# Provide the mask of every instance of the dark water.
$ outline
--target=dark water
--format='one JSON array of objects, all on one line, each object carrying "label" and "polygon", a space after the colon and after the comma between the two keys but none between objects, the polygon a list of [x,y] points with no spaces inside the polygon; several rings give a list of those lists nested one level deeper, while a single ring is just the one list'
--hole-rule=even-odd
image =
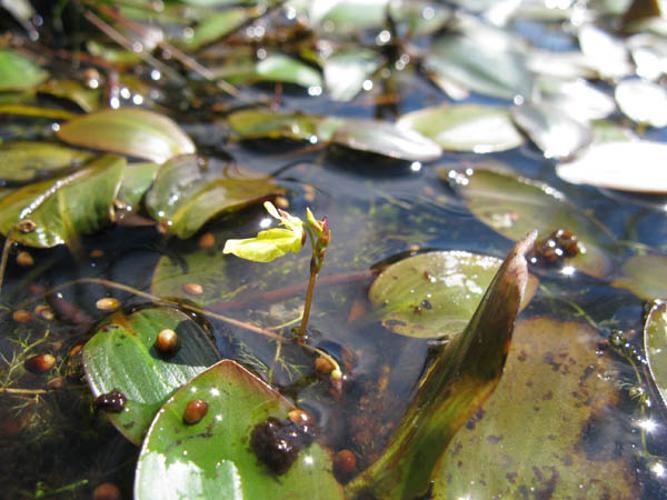
[{"label": "dark water", "polygon": [[[171,91],[162,103],[208,155],[233,158],[237,163],[275,175],[289,191],[290,210],[301,214],[309,205],[317,215],[328,215],[334,234],[323,275],[357,273],[404,252],[426,249],[463,250],[503,257],[513,244],[474,218],[453,191],[437,177],[436,168],[467,162],[474,166],[482,157],[470,154],[448,154],[435,164],[413,164],[337,149],[306,151],[306,146],[258,142],[238,144],[225,142],[225,130],[206,109],[182,113],[179,92]],[[6,358],[0,380],[14,388],[43,389],[45,377],[22,372],[21,357],[31,343],[30,354],[44,350],[57,353],[58,367],[48,379],[63,377],[63,386],[44,395],[0,394],[0,498],[33,498],[46,494],[61,498],[88,498],[92,487],[102,481],[115,481],[129,496],[137,450],[93,411],[76,350],[92,333],[63,313],[56,298],[51,304],[58,314],[55,320],[19,325],[6,313],[1,322],[0,353]],[[408,339],[388,332],[372,319],[354,320],[349,313],[356,304],[366,311],[369,279],[352,278],[339,284],[319,286],[314,306],[310,342],[353,364],[353,377],[341,402],[331,398],[317,381],[299,380],[278,367],[271,372],[273,382],[318,417],[323,439],[334,448],[354,447],[365,462],[376,456],[405,409],[432,345],[428,341]],[[630,293],[581,274],[566,278],[547,269],[537,269],[543,287],[521,318],[548,316],[563,320],[589,321],[597,326],[596,337],[610,361],[613,381],[621,390],[619,403],[587,428],[580,442],[591,454],[603,448],[626,460],[638,483],[637,497],[654,498],[667,496],[667,483],[651,467],[667,455],[667,435],[661,432],[667,421],[637,356],[605,345],[613,329],[626,331],[630,344],[640,349],[640,335],[644,303]],[[82,241],[82,248],[75,254],[64,249],[31,252],[37,264],[29,270],[10,264],[2,291],[2,307],[8,310],[41,304],[39,291],[87,277],[103,278],[148,291],[159,259],[180,262],[198,247],[196,240],[183,242],[163,238],[154,227],[114,227]],[[556,178],[552,162],[543,159],[540,152],[528,143],[516,151],[483,156],[504,162],[526,177],[541,180],[566,193],[580,210],[587,210],[605,224],[619,241],[627,242],[615,257],[620,264],[639,244],[663,254],[667,251],[664,199],[640,197],[567,184]],[[375,106],[370,95],[345,106],[287,88],[283,98],[283,108],[318,113],[389,118],[444,101],[441,93],[426,82],[408,73],[400,75],[400,93],[390,105]],[[234,261],[219,274],[250,297],[302,281],[306,276],[306,255],[264,265]],[[218,346],[223,354],[243,359],[249,349],[259,370],[270,367],[276,345],[211,319]],[[297,318],[301,297],[300,291],[277,304],[259,300],[225,312],[237,318],[277,325]],[[96,299],[109,295],[119,298],[127,309],[144,304],[146,300],[96,285],[76,284],[62,290],[62,298],[96,322],[104,316],[94,306]],[[261,209],[250,209],[221,218],[204,229],[219,235],[243,237],[256,233],[265,215]],[[4,137],[50,136],[49,123],[7,119],[0,126],[0,134]],[[629,393],[632,387],[642,387],[655,403],[645,410]],[[651,417],[659,427],[643,438],[636,422]],[[667,141],[667,130],[647,132],[650,139]],[[251,90],[259,95],[271,95],[271,88],[258,87]],[[377,395],[378,380],[384,381],[385,391]],[[557,37],[544,46],[561,46]],[[370,437],[363,434],[364,427],[374,429]],[[102,250],[104,255],[91,257],[92,250]],[[523,26],[528,37],[535,27]]]}]

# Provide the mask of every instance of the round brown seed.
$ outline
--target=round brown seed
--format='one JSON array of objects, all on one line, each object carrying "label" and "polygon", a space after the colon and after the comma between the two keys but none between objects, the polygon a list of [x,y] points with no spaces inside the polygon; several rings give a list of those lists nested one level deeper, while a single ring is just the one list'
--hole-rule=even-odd
[{"label": "round brown seed", "polygon": [[53,320],[55,316],[51,308],[47,305],[42,304],[35,307],[34,312],[44,319],[48,321]]},{"label": "round brown seed", "polygon": [[201,296],[204,292],[202,285],[201,285],[197,283],[185,283],[182,288],[184,292],[190,295]]},{"label": "round brown seed", "polygon": [[121,500],[121,494],[120,490],[118,486],[114,484],[109,482],[99,484],[94,490],[93,495],[93,500]]},{"label": "round brown seed", "polygon": [[335,454],[333,463],[334,473],[340,480],[344,481],[350,478],[357,470],[357,460],[355,454],[351,451],[347,449],[342,449]]},{"label": "round brown seed", "polygon": [[328,374],[332,372],[335,368],[331,361],[324,357],[320,355],[315,361],[315,369],[318,373],[323,374]]},{"label": "round brown seed", "polygon": [[100,258],[104,256],[104,251],[100,249],[94,249],[90,251],[89,256],[91,258]]},{"label": "round brown seed", "polygon": [[174,330],[168,329],[164,329],[158,333],[156,338],[155,345],[156,349],[162,354],[169,355],[176,353],[180,347],[179,343],[179,339],[177,334]]},{"label": "round brown seed", "polygon": [[193,425],[201,421],[206,414],[208,410],[208,402],[198,399],[188,402],[183,415],[183,421],[189,425]]},{"label": "round brown seed", "polygon": [[34,265],[34,260],[32,256],[29,252],[25,251],[19,251],[16,257],[16,263],[20,266],[25,267],[29,267]]},{"label": "round brown seed", "polygon": [[98,310],[105,311],[114,311],[120,307],[120,302],[118,299],[110,297],[107,297],[100,299],[96,302],[96,306]]},{"label": "round brown seed", "polygon": [[29,311],[21,309],[14,311],[12,315],[12,318],[15,322],[23,324],[30,322],[32,319],[32,315]]},{"label": "round brown seed", "polygon": [[56,358],[51,354],[46,353],[34,356],[25,360],[24,367],[29,371],[33,373],[40,374],[45,373],[49,371],[54,367],[56,362]]},{"label": "round brown seed", "polygon": [[204,250],[208,250],[213,248],[216,244],[216,239],[214,234],[210,232],[202,234],[198,241],[198,245],[200,249]]}]

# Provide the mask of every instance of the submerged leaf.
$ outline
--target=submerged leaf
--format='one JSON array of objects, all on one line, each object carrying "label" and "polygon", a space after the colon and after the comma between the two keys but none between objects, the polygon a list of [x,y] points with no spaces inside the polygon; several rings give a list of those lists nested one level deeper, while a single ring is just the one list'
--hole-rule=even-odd
[{"label": "submerged leaf", "polygon": [[209,220],[223,213],[240,209],[265,200],[283,192],[271,178],[213,158],[203,159],[191,154],[175,158],[162,166],[151,188],[146,195],[146,207],[150,215],[163,225],[164,230],[181,238],[188,238],[194,234]]},{"label": "submerged leaf", "polygon": [[571,231],[579,240],[580,254],[567,260],[565,264],[595,276],[605,276],[611,267],[604,248],[612,245],[611,238],[605,228],[594,220],[589,218],[569,202],[565,196],[548,185],[512,175],[495,169],[478,168],[469,176],[453,171],[441,170],[441,177],[452,182],[455,188],[463,197],[472,213],[485,224],[504,236],[515,240],[522,237],[529,229],[537,228],[543,238],[559,229]]},{"label": "submerged leaf", "polygon": [[[185,313],[178,310],[164,307],[153,307],[140,310],[128,315],[119,312],[113,315],[86,344],[83,351],[83,364],[93,395],[97,397],[115,390],[120,391],[127,400],[122,412],[106,414],[123,435],[136,444],[140,444],[150,424],[158,410],[172,393],[219,359],[215,346],[201,326]],[[173,355],[166,357],[157,350],[155,344],[158,334],[165,329],[173,330],[178,336],[179,349]]]},{"label": "submerged leaf", "polygon": [[122,154],[161,163],[177,155],[193,153],[196,148],[187,135],[169,118],[154,112],[136,108],[122,108],[115,110],[105,110],[90,114],[68,121],[58,130],[58,137],[65,142],[79,146]]},{"label": "submerged leaf", "polygon": [[27,90],[40,84],[48,78],[48,73],[28,59],[17,53],[11,50],[0,50],[0,92],[24,90]]},{"label": "submerged leaf", "polygon": [[651,376],[659,392],[663,405],[667,405],[667,303],[660,301],[656,301],[652,306],[647,316],[644,328],[644,347]]},{"label": "submerged leaf", "polygon": [[588,184],[598,187],[637,192],[663,194],[667,193],[667,176],[664,169],[667,164],[667,145],[662,143],[646,141],[617,141],[594,144],[575,160],[557,166],[557,175],[564,180],[576,184]]},{"label": "submerged leaf", "polygon": [[523,139],[512,123],[509,112],[504,108],[470,104],[451,106],[445,105],[431,108],[427,108],[404,115],[397,124],[403,128],[415,130],[436,141],[443,149],[453,151],[468,151],[478,153],[487,153],[508,150],[523,144]]},{"label": "submerged leaf", "polygon": [[73,241],[81,234],[93,234],[110,222],[113,201],[118,193],[126,160],[117,157],[107,156],[95,161],[88,166],[68,176],[27,185],[12,192],[0,201],[0,232],[29,247],[46,248]]},{"label": "submerged leaf", "polygon": [[[277,476],[263,464],[250,446],[251,434],[254,428],[272,418],[284,421],[293,405],[259,378],[232,360],[222,360],[198,376],[171,397],[159,412],[151,427],[141,450],[135,480],[134,496],[137,500],[197,498],[253,499],[266,498],[290,498],[343,499],[342,488],[333,477],[331,457],[319,444],[314,443],[298,451],[295,460],[284,474]],[[189,425],[184,422],[184,413],[189,403],[194,400],[206,402],[207,410],[199,421]],[[269,441],[263,444],[267,448],[282,446],[284,451],[290,444],[286,441],[278,442]]]},{"label": "submerged leaf", "polygon": [[[473,417],[451,442],[435,476],[434,498],[522,498],[532,491],[536,497],[565,498],[636,498],[638,493],[628,454],[629,444],[615,443],[612,436],[599,434],[617,418],[610,408],[618,403],[619,395],[615,381],[607,376],[611,368],[609,359],[598,354],[596,332],[583,323],[562,323],[548,318],[536,318],[520,322],[517,326],[503,376],[496,390],[482,406],[479,416]],[[586,438],[593,440],[587,447]]]},{"label": "submerged leaf", "polygon": [[639,297],[649,301],[657,299],[662,299],[667,300],[667,256],[661,255],[635,255],[626,261],[622,267],[620,276],[612,282],[613,286],[620,287],[628,289]]},{"label": "submerged leaf", "polygon": [[[436,251],[413,256],[391,265],[378,276],[369,290],[369,297],[372,303],[378,306],[383,325],[393,332],[411,337],[426,338],[443,337],[449,341],[464,330],[480,302],[485,291],[502,263],[500,259],[489,256],[460,251]],[[538,281],[531,275],[525,297],[527,302],[534,295]]]},{"label": "submerged leaf", "polygon": [[477,410],[493,391],[501,377],[519,307],[524,295],[528,279],[526,255],[532,248],[537,234],[533,233],[513,247],[493,280],[465,331],[443,350],[428,368],[409,407],[387,449],[381,457],[348,485],[347,492],[353,496],[358,494],[379,498],[413,498],[427,494],[435,467],[449,442],[464,423]]},{"label": "submerged leaf", "polygon": [[4,144],[0,147],[0,179],[4,181],[17,182],[26,182],[42,177],[57,174],[61,171],[80,166],[92,157],[90,153],[65,147],[55,143],[32,141],[17,141]]}]

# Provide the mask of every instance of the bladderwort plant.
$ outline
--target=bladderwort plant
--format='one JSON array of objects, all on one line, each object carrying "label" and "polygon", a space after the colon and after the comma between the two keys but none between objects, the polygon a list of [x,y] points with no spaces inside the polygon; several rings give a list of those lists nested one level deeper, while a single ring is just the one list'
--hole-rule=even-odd
[{"label": "bladderwort plant", "polygon": [[297,336],[299,342],[304,342],[309,319],[317,276],[322,268],[327,248],[331,239],[331,231],[326,217],[318,220],[309,208],[306,209],[306,220],[296,217],[281,209],[276,208],[272,203],[267,201],[264,206],[268,213],[280,222],[281,227],[260,231],[255,237],[244,239],[230,239],[226,241],[223,251],[224,254],[232,254],[244,259],[256,262],[270,262],[291,252],[296,254],[300,252],[308,240],[311,245],[310,275],[307,288],[303,313]]}]

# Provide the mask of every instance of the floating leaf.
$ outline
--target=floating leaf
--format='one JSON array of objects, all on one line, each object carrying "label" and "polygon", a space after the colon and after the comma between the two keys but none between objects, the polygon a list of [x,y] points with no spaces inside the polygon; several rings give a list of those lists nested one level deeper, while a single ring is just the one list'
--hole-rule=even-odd
[{"label": "floating leaf", "polygon": [[624,77],[632,73],[632,68],[630,64],[628,51],[622,40],[618,39],[589,23],[583,25],[579,31],[578,37],[580,46],[584,54],[588,59],[591,66],[595,67],[599,74],[603,78],[612,79]]},{"label": "floating leaf", "polygon": [[436,83],[441,80],[450,81],[480,94],[512,100],[517,95],[529,96],[532,88],[532,77],[526,67],[525,55],[507,44],[497,44],[495,37],[487,39],[480,35],[470,36],[455,34],[444,37],[435,43],[424,59],[424,68],[435,76]]},{"label": "floating leaf", "polygon": [[28,246],[40,248],[49,248],[60,244],[73,242],[79,234],[93,234],[109,223],[112,210],[112,204],[117,195],[125,166],[125,159],[108,156],[97,160],[85,168],[67,176],[24,186],[12,192],[0,201],[0,231],[14,240]]},{"label": "floating leaf", "polygon": [[61,171],[80,166],[92,157],[91,153],[72,149],[54,143],[31,141],[17,141],[0,145],[0,179],[4,181],[17,182],[23,182],[33,180],[40,177],[56,174]]},{"label": "floating leaf", "polygon": [[35,64],[30,60],[11,50],[0,50],[0,92],[28,90],[40,84],[48,78],[48,73]]},{"label": "floating leaf", "polygon": [[[380,307],[379,311],[384,326],[393,332],[412,337],[426,338],[443,337],[449,340],[464,330],[480,302],[485,291],[502,263],[500,259],[489,256],[460,251],[438,251],[417,255],[400,261],[390,266],[377,277],[369,291],[369,297],[372,303]],[[537,280],[531,275],[525,297],[527,302],[533,296],[537,287]]]},{"label": "floating leaf", "polygon": [[[532,495],[559,498],[635,498],[638,494],[630,461],[619,455],[630,444],[614,446],[613,436],[595,436],[599,425],[594,422],[596,415],[608,421],[614,418],[608,407],[618,403],[619,395],[615,380],[609,378],[610,361],[597,353],[598,338],[595,331],[581,323],[562,323],[551,319],[538,318],[523,321],[517,325],[504,374],[496,390],[484,404],[479,415],[462,428],[450,444],[435,477],[434,498],[521,498]],[[596,441],[587,449],[582,441],[587,437]]]},{"label": "floating leaf", "polygon": [[162,166],[151,188],[146,196],[146,207],[150,215],[161,223],[166,231],[181,238],[188,238],[194,234],[209,220],[223,213],[233,211],[263,201],[283,192],[271,178],[213,158],[205,159],[192,155],[185,155],[174,159]]},{"label": "floating leaf", "polygon": [[169,118],[151,111],[135,108],[123,108],[115,110],[104,110],[74,119],[62,125],[57,136],[65,142],[79,146],[122,154],[161,163],[177,155],[193,153],[196,148],[187,135]]},{"label": "floating leaf", "polygon": [[327,88],[332,100],[345,102],[353,99],[362,89],[364,82],[383,64],[383,58],[374,50],[354,48],[339,51],[326,58],[323,68]]},{"label": "floating leaf", "polygon": [[527,103],[512,108],[512,117],[515,122],[543,152],[545,157],[549,159],[553,158],[558,159],[569,158],[592,141],[592,130],[586,125],[570,117],[553,106],[542,104]]},{"label": "floating leaf", "polygon": [[306,64],[296,59],[280,54],[277,54],[269,56],[257,63],[256,68],[256,75],[260,81],[274,81],[299,85],[306,88],[323,86],[322,76],[317,70]]},{"label": "floating leaf", "polygon": [[95,89],[90,89],[85,87],[79,82],[72,80],[50,80],[35,89],[40,93],[49,95],[74,102],[82,110],[88,112],[94,111],[98,107],[100,99],[100,91]]},{"label": "floating leaf", "polygon": [[138,207],[145,194],[151,186],[156,176],[160,166],[154,163],[139,163],[127,165],[123,173],[123,177],[117,198],[125,205],[127,209],[131,210],[135,207]]},{"label": "floating leaf", "polygon": [[651,376],[660,394],[663,404],[667,404],[667,303],[660,301],[656,301],[652,306],[648,314],[644,328],[644,345],[648,364]]},{"label": "floating leaf", "polygon": [[[521,237],[530,229],[537,228],[542,238],[559,229],[570,230],[579,239],[581,252],[578,256],[566,260],[567,264],[595,276],[605,276],[611,266],[603,249],[612,244],[611,239],[605,228],[594,220],[587,217],[569,202],[565,196],[548,185],[492,169],[477,168],[471,176],[462,178],[453,171],[451,175],[457,189],[463,197],[472,213],[481,221],[502,235],[515,240]],[[443,170],[441,176],[448,179],[451,174]]]},{"label": "floating leaf", "polygon": [[[289,411],[294,408],[291,403],[253,374],[233,361],[224,359],[194,379],[171,397],[158,414],[150,429],[142,448],[136,472],[134,495],[137,500],[197,498],[232,498],[236,499],[285,498],[342,499],[342,488],[333,477],[331,458],[316,442],[301,451],[286,473],[276,476],[254,454],[249,444],[251,434],[255,426],[266,421],[269,417],[285,420]],[[189,402],[196,399],[206,401],[208,408],[202,420],[192,425],[185,424],[183,418],[185,409]]]},{"label": "floating leaf", "polygon": [[636,255],[627,260],[624,264],[621,270],[620,276],[611,283],[615,286],[628,289],[638,296],[646,300],[664,299],[667,300],[667,257],[660,255]]},{"label": "floating leaf", "polygon": [[256,139],[260,138],[300,140],[312,142],[318,142],[318,128],[323,118],[319,116],[296,113],[277,112],[260,109],[249,109],[235,112],[228,116],[228,123],[234,133],[238,135],[240,139]]},{"label": "floating leaf", "polygon": [[384,26],[389,0],[316,0],[304,3],[297,0],[292,0],[291,4],[300,12],[307,15],[311,23],[317,28],[328,33],[342,35],[369,29],[378,29]]},{"label": "floating leaf", "polygon": [[574,80],[560,80],[552,78],[541,78],[538,82],[540,94],[538,102],[548,104],[569,116],[582,122],[606,118],[616,110],[616,105],[614,99],[585,80],[580,79]]},{"label": "floating leaf", "polygon": [[557,175],[564,180],[576,184],[589,184],[597,187],[645,193],[667,193],[667,177],[664,173],[667,162],[667,145],[662,143],[646,141],[626,141],[622,142],[609,142],[594,144],[575,160],[557,166]]},{"label": "floating leaf", "polygon": [[615,92],[615,97],[622,112],[629,118],[635,122],[655,127],[663,127],[667,126],[667,90],[661,86],[657,84],[640,80],[626,80],[617,85]]},{"label": "floating leaf", "polygon": [[206,17],[193,29],[192,36],[183,40],[183,45],[190,50],[195,50],[205,45],[213,42],[235,31],[253,17],[262,14],[263,8],[234,8],[226,9],[222,11],[213,13]]},{"label": "floating leaf", "polygon": [[446,150],[455,151],[468,151],[478,153],[487,153],[508,150],[523,144],[523,139],[514,126],[508,111],[504,108],[469,104],[471,105],[442,106],[427,108],[404,115],[398,122],[400,127],[415,130],[434,140]]},{"label": "floating leaf", "polygon": [[596,70],[591,64],[588,58],[582,53],[578,51],[558,52],[533,48],[528,54],[526,64],[529,70],[545,77],[549,79],[554,78],[570,79],[589,78],[595,78],[598,74]]},{"label": "floating leaf", "polygon": [[[138,445],[141,441],[156,413],[171,394],[219,359],[215,346],[200,325],[184,312],[166,307],[151,307],[126,315],[121,312],[114,314],[85,345],[83,352],[83,365],[94,397],[118,390],[128,399],[121,413],[106,413],[112,422],[129,440]],[[177,352],[168,358],[161,355],[154,345],[158,334],[165,329],[173,330],[178,336],[180,347]]]},{"label": "floating leaf", "polygon": [[0,114],[24,116],[58,120],[68,120],[80,116],[79,114],[59,109],[20,104],[0,103]]},{"label": "floating leaf", "polygon": [[343,125],[336,129],[331,141],[351,149],[383,155],[394,158],[410,161],[432,161],[438,159],[442,153],[440,146],[420,133],[406,128],[401,128],[392,123],[373,120],[353,119],[345,119]]},{"label": "floating leaf", "polygon": [[350,483],[347,490],[351,497],[358,495],[385,499],[416,498],[428,493],[434,468],[451,440],[459,429],[493,392],[501,377],[519,307],[522,302],[528,279],[526,256],[535,241],[535,232],[513,248],[493,280],[465,331],[443,350],[428,368],[419,384],[416,394],[384,454],[373,464]]}]

